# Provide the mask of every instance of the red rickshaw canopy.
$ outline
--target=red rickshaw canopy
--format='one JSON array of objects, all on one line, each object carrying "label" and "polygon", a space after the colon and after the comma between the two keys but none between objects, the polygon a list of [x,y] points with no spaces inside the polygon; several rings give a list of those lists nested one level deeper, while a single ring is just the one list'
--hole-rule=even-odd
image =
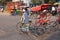
[{"label": "red rickshaw canopy", "polygon": [[41,6],[35,6],[37,7],[33,7],[32,6],[31,11],[37,11],[41,10]]},{"label": "red rickshaw canopy", "polygon": [[48,6],[52,4],[50,4],[42,4],[42,6]]},{"label": "red rickshaw canopy", "polygon": [[41,8],[44,9],[45,9],[50,5],[52,4],[42,4]]}]

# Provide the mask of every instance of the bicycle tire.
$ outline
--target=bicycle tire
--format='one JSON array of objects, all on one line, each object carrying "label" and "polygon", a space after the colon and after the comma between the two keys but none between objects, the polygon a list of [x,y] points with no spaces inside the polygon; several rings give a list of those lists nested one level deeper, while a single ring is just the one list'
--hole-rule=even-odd
[{"label": "bicycle tire", "polygon": [[16,24],[16,28],[17,32],[19,32],[20,34],[22,24],[23,23],[19,22]]}]

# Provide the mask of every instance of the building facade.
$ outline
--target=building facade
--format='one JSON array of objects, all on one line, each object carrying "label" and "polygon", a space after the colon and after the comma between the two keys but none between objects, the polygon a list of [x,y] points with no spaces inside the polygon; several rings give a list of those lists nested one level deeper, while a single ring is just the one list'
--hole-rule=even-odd
[{"label": "building facade", "polygon": [[31,0],[22,0],[24,4],[25,3],[28,7],[31,2]]}]

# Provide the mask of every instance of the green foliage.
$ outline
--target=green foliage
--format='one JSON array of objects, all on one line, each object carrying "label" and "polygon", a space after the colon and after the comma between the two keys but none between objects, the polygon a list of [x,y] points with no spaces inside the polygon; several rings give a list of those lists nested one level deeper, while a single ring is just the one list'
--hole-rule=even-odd
[{"label": "green foliage", "polygon": [[21,11],[19,10],[16,11],[17,15],[19,15]]},{"label": "green foliage", "polygon": [[53,4],[54,2],[54,0],[49,0],[49,3]]},{"label": "green foliage", "polygon": [[0,3],[0,5],[3,5],[5,1],[6,0],[1,0]]},{"label": "green foliage", "polygon": [[38,3],[39,3],[40,0],[31,0],[31,1],[33,4]]}]

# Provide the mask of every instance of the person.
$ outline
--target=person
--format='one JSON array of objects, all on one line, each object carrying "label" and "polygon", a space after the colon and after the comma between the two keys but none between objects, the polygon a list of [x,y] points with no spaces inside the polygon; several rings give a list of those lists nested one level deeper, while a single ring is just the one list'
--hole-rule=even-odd
[{"label": "person", "polygon": [[44,18],[44,14],[42,12],[36,17],[42,19]]},{"label": "person", "polygon": [[23,15],[22,16],[23,20],[22,21],[27,24],[29,22],[29,18],[27,13],[25,9],[23,9]]},{"label": "person", "polygon": [[48,11],[51,12],[52,6],[53,5],[49,5],[47,8]]},{"label": "person", "polygon": [[57,8],[57,12],[60,16],[60,5],[59,4]]},{"label": "person", "polygon": [[21,18],[22,26],[22,28],[23,32],[27,32],[28,34],[29,35],[30,35],[29,28],[29,18],[27,13],[25,9],[23,9],[23,14]]},{"label": "person", "polygon": [[55,6],[53,4],[52,8],[52,12],[51,10],[53,17],[57,12]]},{"label": "person", "polygon": [[50,12],[47,12],[45,20],[47,22],[49,22],[51,17],[52,16]]},{"label": "person", "polygon": [[60,16],[59,14],[57,20],[60,25]]},{"label": "person", "polygon": [[29,11],[27,7],[25,9],[28,15],[29,15]]},{"label": "person", "polygon": [[1,12],[3,12],[3,8],[1,8]]},{"label": "person", "polygon": [[13,15],[16,16],[16,10],[17,10],[15,6],[14,5],[14,9],[12,10],[14,10]]},{"label": "person", "polygon": [[41,23],[42,25],[44,22],[44,14],[42,12],[36,17],[38,18],[35,22],[36,26],[39,27]]}]

